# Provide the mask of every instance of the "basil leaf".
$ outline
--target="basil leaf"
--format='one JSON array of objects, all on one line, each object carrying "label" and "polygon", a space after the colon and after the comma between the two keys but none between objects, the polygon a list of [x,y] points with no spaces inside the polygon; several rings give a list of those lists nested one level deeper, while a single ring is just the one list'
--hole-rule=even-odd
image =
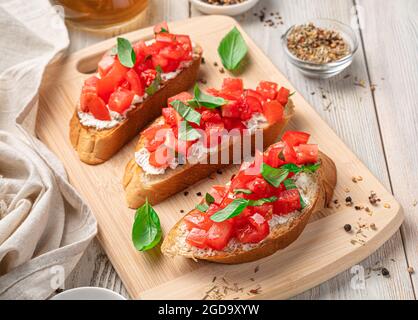
[{"label": "basil leaf", "polygon": [[233,193],[234,191],[234,194],[244,193],[242,194],[251,194],[252,192],[251,190],[247,189],[234,189]]},{"label": "basil leaf", "polygon": [[196,206],[196,210],[197,209],[202,212],[206,212],[207,211],[209,207],[206,203],[201,203],[203,204],[199,204]]},{"label": "basil leaf", "polygon": [[294,164],[290,163],[280,166],[290,172],[296,173],[303,172],[308,172],[306,173],[314,172],[320,167],[320,163],[318,162],[314,164],[313,164],[298,166]]},{"label": "basil leaf", "polygon": [[266,203],[268,203],[276,201],[278,198],[275,196],[274,196],[267,198],[263,198],[256,200],[249,200],[248,206],[260,206]]},{"label": "basil leaf", "polygon": [[320,162],[318,162],[314,164],[304,165],[302,167],[303,172],[314,172],[320,168]]},{"label": "basil leaf", "polygon": [[188,101],[189,105],[196,107],[204,106],[205,107],[210,109],[214,109],[226,104],[227,102],[224,98],[212,96],[202,92],[197,84],[195,84],[194,89],[194,97],[192,100]]},{"label": "basil leaf", "polygon": [[261,173],[264,179],[268,182],[275,187],[279,187],[280,183],[284,181],[287,177],[290,171],[283,167],[277,168],[272,167],[265,163],[262,163],[261,168]]},{"label": "basil leaf", "polygon": [[129,40],[119,37],[117,39],[117,53],[120,63],[125,66],[129,68],[131,68],[135,65],[136,59],[136,55]]},{"label": "basil leaf", "polygon": [[297,91],[292,91],[294,92],[290,93],[288,97],[289,97],[293,96],[296,92]]},{"label": "basil leaf", "polygon": [[302,171],[302,167],[296,166],[298,165],[291,163],[287,163],[289,164],[285,164],[280,167],[281,168],[287,170],[289,172],[298,173]]},{"label": "basil leaf", "polygon": [[300,191],[299,193],[300,199],[301,209],[304,209],[307,205],[304,201],[301,195],[300,196]]},{"label": "basil leaf", "polygon": [[178,136],[178,139],[184,141],[192,141],[200,138],[200,133],[195,129],[186,121],[181,121],[180,124]]},{"label": "basil leaf", "polygon": [[132,241],[136,249],[140,251],[144,251],[148,250],[152,248],[160,242],[162,234],[159,217],[147,200],[146,199],[146,203],[141,207],[137,209],[132,229]]},{"label": "basil leaf", "polygon": [[162,70],[160,66],[157,66],[156,69],[157,73],[155,78],[151,84],[150,85],[150,86],[145,89],[145,92],[150,96],[156,93],[159,89],[160,84],[162,80],[161,76]]},{"label": "basil leaf", "polygon": [[177,112],[186,120],[190,122],[192,122],[200,126],[201,114],[185,104],[181,101],[179,100],[175,100],[170,103]]},{"label": "basil leaf", "polygon": [[221,222],[234,217],[240,214],[248,205],[249,200],[241,198],[236,198],[238,199],[235,199],[229,204],[224,208],[213,214],[210,218],[212,220],[216,222]]},{"label": "basil leaf", "polygon": [[162,27],[161,28],[161,29],[159,33],[168,33],[168,30]]},{"label": "basil leaf", "polygon": [[222,61],[223,66],[227,69],[231,71],[238,69],[239,65],[246,55],[248,51],[247,46],[241,34],[235,26],[222,40],[218,48],[218,52],[220,57]]},{"label": "basil leaf", "polygon": [[206,193],[205,197],[206,203],[210,205],[211,204],[215,202],[215,200],[213,196],[208,193]]},{"label": "basil leaf", "polygon": [[296,187],[295,182],[293,179],[290,178],[285,180],[284,179],[283,183],[286,189],[286,190],[297,189],[297,185]]}]

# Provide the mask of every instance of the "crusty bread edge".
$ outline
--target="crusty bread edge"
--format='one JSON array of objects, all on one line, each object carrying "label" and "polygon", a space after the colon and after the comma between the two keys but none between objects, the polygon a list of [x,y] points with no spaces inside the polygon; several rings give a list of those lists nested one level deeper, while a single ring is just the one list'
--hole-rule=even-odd
[{"label": "crusty bread edge", "polygon": [[[203,254],[197,255],[191,252],[182,253],[181,255],[189,258],[205,260],[218,263],[231,264],[235,264],[253,261],[266,257],[288,246],[298,238],[306,226],[311,215],[325,207],[331,201],[336,183],[337,176],[335,164],[329,157],[322,153],[320,153],[321,166],[317,173],[317,180],[318,186],[317,193],[309,207],[305,208],[302,214],[295,218],[290,220],[286,224],[281,225],[274,229],[261,245],[253,249],[249,250],[230,253],[224,252],[218,252],[214,255],[205,255]],[[173,256],[178,254],[177,250],[176,241],[178,231],[182,223],[181,219],[170,231],[165,238],[161,247],[161,251],[166,255]]]},{"label": "crusty bread edge", "polygon": [[[141,167],[135,161],[135,159],[131,159],[126,167],[123,181],[123,185],[125,190],[127,203],[130,208],[137,208],[144,204],[146,199],[152,204],[157,204],[170,196],[185,189],[190,186],[220,169],[230,165],[229,163],[223,164],[209,164],[185,164],[172,175],[153,184],[147,184],[144,180],[145,175]],[[286,106],[285,111],[285,116],[283,121],[271,125],[264,129],[263,136],[263,147],[265,148],[274,143],[287,124],[294,113],[294,107],[293,103],[290,99]],[[145,142],[140,138],[136,147],[136,151],[140,149]],[[230,146],[230,155],[232,154],[232,143]],[[255,146],[254,137],[251,145]],[[234,159],[230,156],[230,162]],[[161,121],[159,118],[154,121]]]},{"label": "crusty bread edge", "polygon": [[203,51],[199,45],[196,45],[194,49],[196,56],[190,66],[182,70],[176,77],[165,82],[161,88],[153,95],[149,97],[142,103],[128,113],[128,117],[113,128],[100,130],[92,127],[87,127],[81,124],[76,109],[70,121],[70,125],[69,135],[71,143],[78,154],[81,161],[93,165],[102,163],[110,158],[122,147],[139,133],[142,128],[161,114],[161,108],[165,106],[168,98],[188,89],[193,86],[197,79]]}]

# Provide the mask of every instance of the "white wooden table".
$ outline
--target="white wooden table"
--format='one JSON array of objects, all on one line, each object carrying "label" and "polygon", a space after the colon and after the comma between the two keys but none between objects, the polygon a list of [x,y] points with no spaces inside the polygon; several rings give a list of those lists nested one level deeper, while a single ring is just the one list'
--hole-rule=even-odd
[{"label": "white wooden table", "polygon": [[[318,112],[396,198],[402,204],[406,218],[400,230],[376,252],[359,264],[365,268],[366,284],[365,289],[354,289],[349,285],[353,276],[349,270],[310,290],[295,297],[295,299],[416,299],[418,292],[418,135],[418,35],[418,0],[385,1],[375,0],[261,0],[259,4],[244,16],[236,17],[246,31]],[[281,49],[280,36],[292,24],[320,17],[333,18],[350,24],[355,19],[359,19],[362,28],[356,32],[361,43],[352,66],[341,75],[329,80],[314,80],[305,78],[287,62]],[[127,292],[103,250],[95,239],[65,283],[67,288],[85,286],[97,286],[109,288],[127,297]],[[147,19],[150,25],[163,20],[171,21],[183,19],[201,14],[185,0],[151,0]],[[70,30],[71,44],[70,51],[74,51],[104,39],[106,37]],[[284,23],[276,28],[264,26],[254,14],[266,7],[266,20],[272,12],[280,12]],[[376,270],[376,266],[385,266],[390,272],[390,278],[385,278]],[[409,274],[408,266],[415,268],[417,272]]]}]

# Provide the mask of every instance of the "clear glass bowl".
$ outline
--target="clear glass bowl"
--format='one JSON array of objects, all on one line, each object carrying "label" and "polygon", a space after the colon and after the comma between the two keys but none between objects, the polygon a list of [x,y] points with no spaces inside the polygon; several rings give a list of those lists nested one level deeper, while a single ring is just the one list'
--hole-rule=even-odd
[{"label": "clear glass bowl", "polygon": [[309,77],[318,78],[329,78],[338,74],[348,67],[352,63],[353,57],[358,47],[358,41],[354,30],[349,26],[336,20],[328,19],[313,19],[308,22],[312,22],[316,26],[322,28],[334,30],[338,32],[348,44],[350,48],[350,53],[346,56],[336,61],[323,64],[319,64],[301,60],[290,52],[287,46],[287,37],[296,25],[294,25],[288,29],[282,37],[282,43],[285,54],[290,62],[297,67],[300,72]]}]

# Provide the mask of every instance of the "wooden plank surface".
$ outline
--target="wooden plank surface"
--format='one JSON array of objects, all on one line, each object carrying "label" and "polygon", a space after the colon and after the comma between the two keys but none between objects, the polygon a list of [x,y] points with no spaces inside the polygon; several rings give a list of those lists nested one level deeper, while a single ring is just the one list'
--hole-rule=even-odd
[{"label": "wooden plank surface", "polygon": [[[367,79],[367,69],[361,47],[358,53],[355,62],[348,72],[336,79],[325,81],[310,80],[304,77],[285,62],[281,51],[279,39],[287,26],[317,16],[326,16],[349,22],[352,18],[353,3],[349,1],[316,1],[314,6],[307,1],[265,1],[243,17],[237,18],[249,34],[287,76],[295,86],[311,103],[323,117],[368,166],[375,175],[388,187],[390,186],[379,133],[379,127],[374,109],[372,95],[369,88],[358,87],[353,85],[355,75],[359,79]],[[378,262],[388,268],[392,275],[391,279],[384,279],[376,272],[372,272],[366,282],[366,290],[355,290],[349,287],[352,276],[348,271],[296,298],[413,298],[413,290],[406,271],[406,261],[400,236],[398,232],[392,240],[388,242],[374,255],[362,262],[367,271]],[[98,244],[94,243],[89,248],[80,262],[79,266],[67,280],[67,286],[94,285],[109,287],[123,294],[127,293],[118,284],[117,277]],[[189,4],[182,0],[173,5],[171,1],[151,1],[150,25],[163,19],[175,20],[187,17],[189,13]],[[285,25],[280,25],[277,29],[264,27],[253,14],[259,10],[266,6],[268,12],[280,11]],[[85,34],[76,34],[72,32],[72,43],[71,50],[74,51],[97,40]],[[328,99],[322,99],[321,91],[324,91]],[[331,101],[331,108],[324,110]],[[196,15],[196,11],[191,8],[192,15]],[[349,78],[344,79],[345,74],[351,74]],[[93,268],[91,264],[96,260]]]}]

